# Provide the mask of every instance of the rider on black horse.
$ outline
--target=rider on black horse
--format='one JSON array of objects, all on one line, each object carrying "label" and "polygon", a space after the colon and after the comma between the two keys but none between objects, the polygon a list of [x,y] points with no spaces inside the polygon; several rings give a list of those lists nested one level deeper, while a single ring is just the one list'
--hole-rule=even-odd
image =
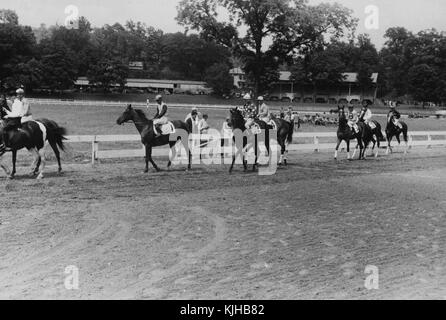
[{"label": "rider on black horse", "polygon": [[19,129],[23,123],[27,122],[32,120],[32,114],[30,109],[30,105],[28,101],[24,96],[25,92],[21,87],[16,92],[17,96],[12,105],[11,110],[4,105],[4,102],[2,102],[2,112],[7,115],[4,116],[5,122],[2,135],[3,141],[3,148],[9,148],[9,141],[11,133]]},{"label": "rider on black horse", "polygon": [[357,134],[359,131],[358,124],[357,124],[359,119],[357,111],[354,110],[354,106],[353,105],[349,105],[348,108],[347,118],[348,122],[347,123],[350,128],[351,129],[353,134]]},{"label": "rider on black horse", "polygon": [[371,104],[372,103],[368,100],[367,99],[364,103],[359,117],[359,121],[362,121],[372,129],[372,130],[375,129],[375,126],[372,120],[372,112],[369,107]]},{"label": "rider on black horse", "polygon": [[397,104],[392,102],[390,104],[390,110],[388,113],[387,118],[387,122],[389,123],[392,121],[394,125],[400,129],[404,128],[403,127],[399,120],[401,118],[401,114],[396,110]]}]

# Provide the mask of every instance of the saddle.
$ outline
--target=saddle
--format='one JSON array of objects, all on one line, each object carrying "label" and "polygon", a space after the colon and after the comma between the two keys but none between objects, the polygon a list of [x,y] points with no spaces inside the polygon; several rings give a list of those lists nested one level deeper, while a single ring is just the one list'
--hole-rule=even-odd
[{"label": "saddle", "polygon": [[[176,131],[175,127],[173,123],[169,121],[167,124],[159,125],[154,125],[154,132],[155,132],[157,136],[168,135],[175,133]],[[160,133],[161,131],[161,135]]]},{"label": "saddle", "polygon": [[270,120],[267,124],[271,129],[277,131],[277,125],[275,121],[274,120]]},{"label": "saddle", "polygon": [[260,134],[261,132],[261,128],[257,123],[253,123],[250,128],[247,128],[248,133],[254,135]]},{"label": "saddle", "polygon": [[376,129],[376,124],[374,122],[370,121],[369,123],[368,121],[368,125],[372,130]]}]

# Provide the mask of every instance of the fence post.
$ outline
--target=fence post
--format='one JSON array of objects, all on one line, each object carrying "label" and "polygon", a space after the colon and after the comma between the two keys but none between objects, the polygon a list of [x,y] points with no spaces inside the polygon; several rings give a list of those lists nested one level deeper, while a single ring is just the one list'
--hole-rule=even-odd
[{"label": "fence post", "polygon": [[428,139],[427,138],[428,142],[427,148],[430,149],[432,147],[431,144],[429,144],[432,140],[432,138],[430,134],[427,135]]},{"label": "fence post", "polygon": [[319,144],[319,140],[317,136],[315,134],[314,138],[315,152],[319,152],[319,147],[318,149]]},{"label": "fence post", "polygon": [[95,165],[95,162],[97,158],[99,147],[98,141],[96,140],[96,136],[94,136],[94,138],[92,142],[92,165]]}]

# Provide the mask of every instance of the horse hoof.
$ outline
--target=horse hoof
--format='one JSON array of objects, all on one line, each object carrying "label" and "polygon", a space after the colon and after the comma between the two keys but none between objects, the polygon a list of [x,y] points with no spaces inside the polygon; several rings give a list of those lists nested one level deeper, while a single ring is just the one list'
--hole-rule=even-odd
[{"label": "horse hoof", "polygon": [[37,176],[37,180],[42,180],[44,177],[42,173],[41,173]]},{"label": "horse hoof", "polygon": [[149,171],[150,170],[146,169],[142,172],[144,173],[148,173]]},{"label": "horse hoof", "polygon": [[8,175],[7,177],[9,180],[13,180],[14,179],[14,175]]}]

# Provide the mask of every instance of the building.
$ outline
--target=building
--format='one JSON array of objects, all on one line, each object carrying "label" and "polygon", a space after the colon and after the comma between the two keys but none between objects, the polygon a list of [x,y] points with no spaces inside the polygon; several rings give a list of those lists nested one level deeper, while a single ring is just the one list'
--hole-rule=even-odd
[{"label": "building", "polygon": [[[212,90],[207,87],[205,82],[198,81],[178,80],[149,79],[138,79],[128,78],[125,86],[126,90],[131,92],[132,90],[138,92],[138,90],[146,92],[163,92],[167,90],[170,93],[183,93],[206,94],[210,94]],[[79,77],[75,83],[75,86],[80,89],[86,89],[94,86],[90,84],[86,77]],[[119,85],[115,85],[112,87],[119,87]]]},{"label": "building", "polygon": [[[296,85],[291,79],[291,72],[287,71],[279,71],[279,81],[273,84],[271,89],[267,95],[270,100],[283,101],[288,101],[314,103],[358,103],[364,100],[376,101],[378,73],[373,73],[371,77],[373,86],[366,90],[362,90],[358,84],[358,73],[343,73],[343,80],[341,84],[335,86],[319,87],[315,88],[310,85]],[[231,74],[234,78],[234,86],[238,88],[242,88],[246,86],[245,75],[243,71],[239,68],[231,69]]]},{"label": "building", "polygon": [[234,88],[238,89],[242,89],[246,87],[246,76],[244,72],[241,68],[232,68],[229,73],[233,78],[233,84]]}]

